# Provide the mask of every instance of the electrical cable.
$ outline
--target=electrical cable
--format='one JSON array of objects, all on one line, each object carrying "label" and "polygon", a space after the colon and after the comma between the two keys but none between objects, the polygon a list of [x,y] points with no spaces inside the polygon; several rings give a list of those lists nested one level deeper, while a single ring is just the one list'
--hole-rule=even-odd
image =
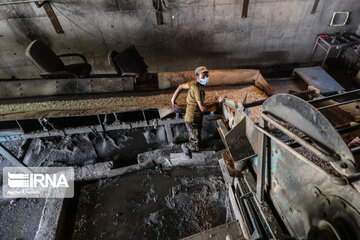
[{"label": "electrical cable", "polygon": [[167,9],[169,9],[165,2],[165,0],[162,0],[162,2],[163,6]]},{"label": "electrical cable", "polygon": [[103,38],[92,33],[88,31],[76,23],[65,14],[52,3],[50,3],[52,7],[53,7],[63,16],[69,21],[73,24],[79,29],[91,36],[99,39],[103,40]]},{"label": "electrical cable", "polygon": [[[107,37],[105,38],[94,34],[82,27],[74,21],[64,13],[52,3],[50,3],[59,13],[78,28],[87,34],[98,39],[100,39],[104,41],[105,39],[108,40],[113,41],[117,43],[124,43],[125,45],[125,42],[115,39],[108,35],[104,33],[99,29],[97,27],[90,23],[85,20],[85,21],[99,31],[104,35]],[[137,44],[136,46],[144,48],[150,48],[156,46],[161,43],[165,42],[172,39],[173,38],[177,35],[180,28],[180,24],[177,24],[177,28],[173,34],[168,38],[157,41],[154,43],[146,45],[141,45]],[[137,35],[137,34],[144,26],[148,21],[149,14],[150,12],[150,8],[147,12],[147,14],[146,18],[141,26],[138,31],[137,31],[133,34],[130,36],[128,36],[128,39],[132,38]],[[130,12],[128,11],[119,11],[122,12]],[[180,12],[178,8],[177,8],[179,14]],[[154,0],[152,0],[153,2],[154,4]]]},{"label": "electrical cable", "polygon": [[[107,34],[102,32],[101,29],[89,22],[82,18],[86,23],[92,26],[95,30],[99,31],[102,35],[101,37],[90,32],[82,27],[76,23],[64,13],[62,11],[52,4],[52,5],[55,9],[59,11],[59,13],[65,17],[66,19],[72,23],[81,30],[90,35],[94,37],[99,39],[113,41],[117,43],[124,43],[125,45],[125,42],[120,41],[114,38]],[[148,20],[150,11],[149,9],[147,12],[146,18],[142,24],[139,30],[137,31],[133,34],[127,37],[130,38],[131,38],[136,35],[145,24]],[[130,12],[134,10],[130,10],[128,11],[119,11],[122,12]],[[103,37],[105,34],[106,38]]]}]

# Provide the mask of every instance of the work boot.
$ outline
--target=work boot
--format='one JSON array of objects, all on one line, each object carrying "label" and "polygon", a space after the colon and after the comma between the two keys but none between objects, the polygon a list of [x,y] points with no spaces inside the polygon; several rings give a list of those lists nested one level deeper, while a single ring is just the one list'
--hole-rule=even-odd
[{"label": "work boot", "polygon": [[188,149],[192,152],[199,152],[201,150],[198,148],[190,148]]},{"label": "work boot", "polygon": [[185,146],[192,152],[199,152],[199,146],[196,144],[191,144],[190,142],[186,142],[188,143],[185,143]]},{"label": "work boot", "polygon": [[187,144],[182,144],[181,147],[185,155],[185,156],[187,159],[191,159],[192,157],[192,153],[190,149],[185,145]]}]

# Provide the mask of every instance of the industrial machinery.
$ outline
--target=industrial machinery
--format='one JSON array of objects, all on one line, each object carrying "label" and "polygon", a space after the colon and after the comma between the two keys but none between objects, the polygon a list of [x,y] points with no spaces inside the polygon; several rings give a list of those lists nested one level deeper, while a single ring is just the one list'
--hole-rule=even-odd
[{"label": "industrial machinery", "polygon": [[[304,99],[288,94],[277,94],[257,104],[243,104],[227,99],[223,104],[223,112],[224,120],[218,120],[219,132],[227,149],[223,154],[223,171],[228,187],[233,214],[239,221],[245,239],[360,239],[360,178],[358,157],[359,147],[354,146],[352,140],[359,136],[359,113],[358,96],[359,90],[326,95],[316,94]],[[250,118],[251,107],[262,104],[262,110],[256,120]]]},{"label": "industrial machinery", "polygon": [[[320,67],[295,69],[290,79],[265,79],[258,70],[241,69],[235,70],[212,70],[212,85],[207,88],[207,98],[213,100],[218,94],[227,96],[221,106],[223,118],[218,120],[218,130],[226,148],[220,163],[229,194],[233,216],[239,221],[225,226],[237,230],[239,225],[244,239],[360,239],[360,179],[358,154],[360,149],[355,143],[360,131],[359,96],[360,90],[346,91]],[[65,140],[71,135],[85,133],[152,127],[161,129],[166,136],[167,143],[173,142],[173,128],[184,121],[179,114],[162,119],[157,109],[168,107],[174,90],[166,90],[191,79],[192,72],[181,73],[158,73],[156,87],[133,90],[135,81],[133,77],[104,78],[97,81],[91,78],[85,79],[48,79],[0,81],[4,91],[0,91],[1,106],[0,137],[0,154],[16,166],[26,166],[21,160],[21,154],[16,157],[1,143],[10,141],[49,137],[61,137]],[[30,88],[33,84],[38,84],[41,88],[37,91],[23,91]],[[180,106],[185,104],[186,98],[184,94],[179,100]],[[206,231],[204,240],[209,236]],[[94,96],[101,93],[107,94]]]}]

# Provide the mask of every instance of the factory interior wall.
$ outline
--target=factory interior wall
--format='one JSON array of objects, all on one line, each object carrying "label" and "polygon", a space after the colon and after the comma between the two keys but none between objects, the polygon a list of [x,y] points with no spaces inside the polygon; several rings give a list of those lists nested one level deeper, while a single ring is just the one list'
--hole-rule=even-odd
[{"label": "factory interior wall", "polygon": [[[120,51],[133,43],[149,66],[149,72],[180,71],[192,70],[199,65],[205,65],[211,69],[222,69],[241,68],[251,66],[268,66],[281,64],[310,62],[311,51],[318,34],[348,31],[359,32],[360,6],[358,0],[320,0],[316,13],[310,14],[315,0],[249,0],[248,17],[242,19],[243,0],[165,0],[163,8],[164,25],[157,25],[155,11],[150,0],[65,0],[61,1],[52,1],[53,8],[65,33],[57,35],[43,8],[38,8],[34,3],[0,6],[0,78],[8,78],[14,76],[21,78],[39,77],[39,71],[25,56],[25,49],[32,40],[40,39],[50,46],[57,54],[73,52],[85,55],[93,67],[92,73],[115,73],[107,61],[107,53],[112,50]],[[348,23],[342,27],[333,27],[329,25],[334,11],[351,11]],[[66,63],[75,62],[75,58],[67,58]],[[317,57],[321,58],[319,50]]]}]

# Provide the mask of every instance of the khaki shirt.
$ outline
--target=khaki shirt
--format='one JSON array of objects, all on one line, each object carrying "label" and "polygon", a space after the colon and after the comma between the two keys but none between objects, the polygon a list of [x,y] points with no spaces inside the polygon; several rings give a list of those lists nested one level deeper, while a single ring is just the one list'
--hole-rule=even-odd
[{"label": "khaki shirt", "polygon": [[197,101],[202,101],[200,102],[204,103],[205,96],[205,93],[200,83],[199,83],[195,80],[187,83],[189,87],[188,91],[187,100],[187,104],[185,118],[185,122],[198,122],[202,121],[203,114],[202,113],[198,105]]}]

